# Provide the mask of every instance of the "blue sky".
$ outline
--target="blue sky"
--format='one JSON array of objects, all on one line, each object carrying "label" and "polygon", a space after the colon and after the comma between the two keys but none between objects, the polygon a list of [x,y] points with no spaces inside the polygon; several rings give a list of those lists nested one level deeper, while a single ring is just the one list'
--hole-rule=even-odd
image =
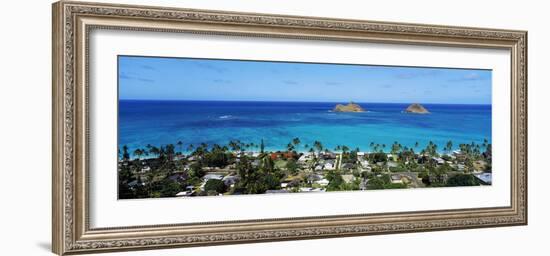
[{"label": "blue sky", "polygon": [[221,100],[266,101],[365,102],[410,103],[485,104],[491,104],[491,70],[429,68],[355,65],[321,64],[274,62],[196,59],[119,56],[119,99],[175,100]]}]

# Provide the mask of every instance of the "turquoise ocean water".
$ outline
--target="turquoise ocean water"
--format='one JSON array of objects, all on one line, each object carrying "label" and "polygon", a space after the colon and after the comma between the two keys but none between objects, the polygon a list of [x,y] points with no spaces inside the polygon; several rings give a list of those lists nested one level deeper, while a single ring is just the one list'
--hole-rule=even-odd
[{"label": "turquoise ocean water", "polygon": [[315,140],[322,142],[324,147],[332,150],[338,145],[346,145],[351,149],[358,148],[362,151],[369,151],[371,142],[386,145],[385,151],[389,151],[395,140],[404,146],[413,147],[417,141],[421,150],[430,140],[438,145],[440,151],[450,139],[456,149],[460,143],[482,143],[485,138],[491,143],[491,105],[467,105],[423,104],[431,113],[427,114],[410,114],[402,112],[409,104],[387,103],[358,103],[368,112],[358,113],[336,113],[331,111],[337,103],[307,102],[249,102],[227,101],[167,101],[119,100],[118,146],[127,145],[131,151],[137,148],[143,148],[148,144],[159,146],[180,141],[184,143],[182,147],[184,152],[189,144],[197,145],[201,143],[226,145],[230,140],[239,140],[244,143],[254,143],[258,145],[263,138],[267,150],[285,150],[288,143],[297,136],[301,141],[297,151],[307,151],[306,144],[311,146]]}]

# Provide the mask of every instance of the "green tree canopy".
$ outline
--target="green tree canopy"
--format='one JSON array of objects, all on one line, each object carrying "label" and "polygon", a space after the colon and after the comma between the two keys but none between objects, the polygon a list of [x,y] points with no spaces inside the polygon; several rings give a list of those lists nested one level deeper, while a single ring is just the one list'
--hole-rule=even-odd
[{"label": "green tree canopy", "polygon": [[298,166],[295,159],[289,159],[286,163],[286,167],[288,172],[293,175],[296,175],[298,170]]},{"label": "green tree canopy", "polygon": [[161,193],[161,197],[173,197],[182,190],[181,186],[178,182],[170,180],[171,179],[167,179],[161,183],[161,186],[162,188],[160,192]]},{"label": "green tree canopy", "polygon": [[381,152],[377,152],[379,153],[374,153],[370,154],[370,157],[373,162],[386,162],[387,160],[388,159],[386,154]]},{"label": "green tree canopy", "polygon": [[470,174],[458,174],[453,176],[448,179],[446,185],[451,187],[460,186],[475,186],[480,185],[480,183],[478,179],[472,175]]},{"label": "green tree canopy", "polygon": [[224,193],[226,188],[224,183],[222,180],[214,179],[210,179],[205,183],[204,190],[208,192],[209,191],[215,191],[219,193]]}]

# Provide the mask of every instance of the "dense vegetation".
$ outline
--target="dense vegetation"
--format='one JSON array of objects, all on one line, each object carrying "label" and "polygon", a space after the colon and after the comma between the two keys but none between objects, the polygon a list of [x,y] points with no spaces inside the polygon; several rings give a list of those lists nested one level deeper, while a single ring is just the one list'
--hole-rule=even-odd
[{"label": "dense vegetation", "polygon": [[[183,142],[159,146],[147,145],[132,151],[125,145],[119,151],[119,198],[172,197],[185,190],[194,195],[247,194],[260,194],[270,190],[285,190],[291,192],[296,192],[306,189],[320,189],[324,191],[394,189],[413,187],[476,186],[483,183],[471,174],[474,170],[491,172],[491,144],[486,140],[481,144],[459,144],[460,154],[452,155],[453,145],[452,141],[447,142],[440,152],[436,143],[430,142],[417,153],[418,143],[409,148],[396,142],[390,145],[370,143],[370,154],[361,153],[359,148],[352,149],[344,145],[339,145],[332,151],[324,147],[320,141],[314,141],[311,145],[302,143],[299,138],[294,138],[288,144],[285,151],[266,152],[264,142],[246,144],[239,141],[230,141],[226,146],[201,144],[184,146]],[[205,179],[206,174],[220,172],[224,178]],[[306,154],[312,157],[306,161],[297,161]],[[259,152],[253,156],[242,153],[246,151]],[[329,184],[318,183],[322,179],[326,179]],[[325,169],[327,164],[335,167]]]}]

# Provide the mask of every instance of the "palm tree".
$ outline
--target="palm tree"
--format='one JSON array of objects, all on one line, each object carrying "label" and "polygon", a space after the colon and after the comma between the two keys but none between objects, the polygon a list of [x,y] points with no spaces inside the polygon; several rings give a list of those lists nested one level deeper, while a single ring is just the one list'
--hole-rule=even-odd
[{"label": "palm tree", "polygon": [[426,145],[426,149],[425,151],[428,155],[432,157],[437,155],[437,144],[436,144],[431,141],[430,140],[427,146]]},{"label": "palm tree", "polygon": [[419,144],[419,142],[415,142],[414,147],[414,148],[418,148]]},{"label": "palm tree", "polygon": [[288,143],[287,146],[287,151],[290,152],[294,150],[294,145],[292,143]]},{"label": "palm tree", "polygon": [[136,157],[137,155],[137,160],[139,161],[141,156],[144,154],[144,150],[137,148],[139,149],[136,149],[133,153]]},{"label": "palm tree", "polygon": [[450,153],[452,150],[453,144],[451,140],[450,140],[446,143],[446,148],[444,149],[448,152],[446,153]]},{"label": "palm tree", "polygon": [[237,140],[237,144],[239,148],[239,151],[241,151],[245,148],[245,144],[239,140]]},{"label": "palm tree", "polygon": [[123,160],[127,161],[128,159],[129,161],[130,156],[128,152],[129,149],[128,149],[127,145],[124,145],[123,147],[123,151],[122,156]]},{"label": "palm tree", "polygon": [[314,141],[314,146],[316,150],[320,153],[323,149],[323,146],[321,142],[319,141]]},{"label": "palm tree", "polygon": [[488,140],[485,138],[482,145],[485,150],[487,149],[488,144]]},{"label": "palm tree", "polygon": [[261,158],[260,160],[261,166],[262,169],[269,172],[270,171],[272,171],[274,167],[274,163],[269,154],[264,154]]},{"label": "palm tree", "polygon": [[174,144],[167,144],[169,145],[161,146],[160,151],[161,149],[160,158],[167,158],[165,159],[173,160],[173,156],[175,155],[175,148]]},{"label": "palm tree", "polygon": [[264,153],[265,146],[264,141],[265,140],[261,139],[260,149],[260,153]]},{"label": "palm tree", "polygon": [[234,152],[242,150],[241,149],[240,143],[241,144],[238,140],[237,140],[231,140],[228,145]]},{"label": "palm tree", "polygon": [[177,142],[177,144],[179,148],[179,153],[181,154],[182,153],[182,149],[183,143],[181,140]]},{"label": "palm tree", "polygon": [[342,145],[341,149],[342,149],[343,154],[346,154],[347,151],[349,151],[349,147],[345,145]]},{"label": "palm tree", "polygon": [[188,151],[191,152],[193,151],[194,147],[193,143],[192,145],[191,143],[187,148]]},{"label": "palm tree", "polygon": [[165,152],[168,158],[168,160],[172,161],[174,158],[175,152],[174,148],[175,148],[173,144],[168,144],[164,149]]},{"label": "palm tree", "polygon": [[146,174],[147,178],[147,189],[149,196],[152,196],[153,188],[154,186],[153,182],[155,177],[155,173],[151,171]]},{"label": "palm tree", "polygon": [[212,151],[223,151],[223,149],[220,145],[216,144],[215,143],[212,147]]},{"label": "palm tree", "polygon": [[401,145],[396,141],[395,141],[392,146],[391,151],[392,154],[397,154],[401,149]]},{"label": "palm tree", "polygon": [[201,145],[197,146],[193,152],[193,155],[198,156],[198,157],[203,156],[206,150],[206,147],[204,147],[204,144],[199,144]]},{"label": "palm tree", "polygon": [[299,138],[297,137],[295,138],[293,138],[292,143],[296,146],[300,144],[301,142]]},{"label": "palm tree", "polygon": [[160,150],[159,148],[155,146],[151,146],[149,150],[149,152],[153,155],[158,157],[160,154]]}]

